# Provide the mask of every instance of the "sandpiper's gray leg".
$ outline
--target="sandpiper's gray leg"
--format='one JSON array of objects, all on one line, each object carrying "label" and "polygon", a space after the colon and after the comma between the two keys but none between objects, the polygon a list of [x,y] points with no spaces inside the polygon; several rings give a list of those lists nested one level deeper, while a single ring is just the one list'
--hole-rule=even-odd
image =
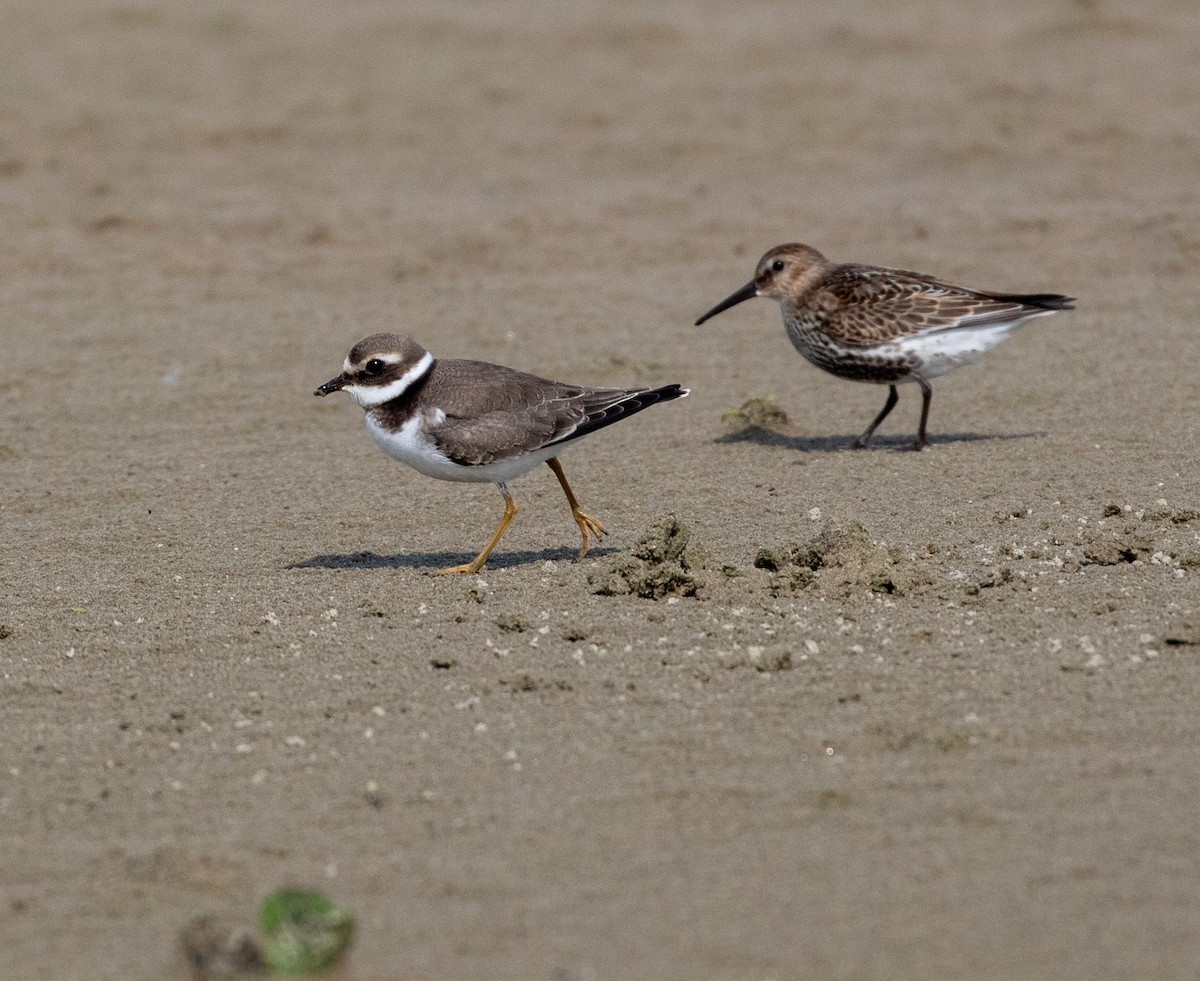
[{"label": "sandpiper's gray leg", "polygon": [[923,402],[917,441],[915,449],[919,451],[924,449],[927,445],[926,427],[932,398],[932,386],[922,378],[917,375],[916,379],[922,390]]},{"label": "sandpiper's gray leg", "polygon": [[895,384],[889,386],[889,394],[884,407],[863,434],[855,441],[854,448],[862,449],[866,447],[870,438],[881,423],[889,414],[898,402],[898,393]]}]

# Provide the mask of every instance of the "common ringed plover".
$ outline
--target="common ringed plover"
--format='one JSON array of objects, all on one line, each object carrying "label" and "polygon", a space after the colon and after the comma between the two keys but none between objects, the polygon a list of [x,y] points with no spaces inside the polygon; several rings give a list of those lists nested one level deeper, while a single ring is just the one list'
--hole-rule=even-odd
[{"label": "common ringed plover", "polygon": [[505,499],[504,515],[490,541],[472,562],[437,570],[436,574],[475,573],[482,568],[512,522],[518,510],[507,484],[545,462],[556,475],[583,538],[579,558],[586,556],[592,536],[602,537],[606,530],[600,521],[580,508],[557,457],[582,438],[653,405],[686,396],[689,391],[676,384],[655,388],[619,389],[586,387],[555,382],[499,365],[471,360],[437,359],[410,337],[377,333],[357,343],[346,358],[341,373],[315,390],[317,397],[344,390],[365,410],[367,429],[383,451],[427,476],[449,481],[494,483]]}]

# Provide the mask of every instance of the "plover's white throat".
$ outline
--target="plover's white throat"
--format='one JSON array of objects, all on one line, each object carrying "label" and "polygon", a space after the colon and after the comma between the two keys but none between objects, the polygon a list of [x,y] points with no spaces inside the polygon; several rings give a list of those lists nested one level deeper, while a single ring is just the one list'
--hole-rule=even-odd
[{"label": "plover's white throat", "polygon": [[1072,308],[1072,298],[1056,294],[1007,294],[963,288],[919,273],[876,266],[833,263],[815,249],[798,243],[771,248],[757,263],[754,279],[699,318],[697,324],[756,295],[778,300],[790,341],[809,362],[841,378],[890,385],[886,405],[854,445],[862,448],[898,401],[897,382],[915,382],[922,389],[923,403],[916,448],[924,449],[932,390],[930,380],[963,365],[974,363],[1012,332],[1032,319]]},{"label": "plover's white throat", "polygon": [[357,343],[344,362],[342,373],[314,391],[320,397],[343,389],[365,410],[368,430],[384,452],[427,476],[450,481],[495,483],[505,499],[504,517],[487,545],[472,562],[436,571],[440,573],[476,573],[485,563],[517,514],[517,507],[507,483],[545,462],[557,476],[583,538],[579,558],[586,556],[592,535],[604,536],[604,525],[580,508],[557,458],[573,442],[647,407],[686,396],[688,391],[675,384],[652,389],[605,389],[563,384],[483,361],[436,359],[410,337],[379,333]]}]

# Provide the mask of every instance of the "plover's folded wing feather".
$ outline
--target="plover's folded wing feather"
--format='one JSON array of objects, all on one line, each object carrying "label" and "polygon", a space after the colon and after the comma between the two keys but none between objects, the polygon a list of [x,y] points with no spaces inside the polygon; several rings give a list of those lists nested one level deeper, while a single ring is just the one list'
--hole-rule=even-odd
[{"label": "plover's folded wing feather", "polygon": [[469,466],[481,465],[507,459],[538,448],[553,439],[565,421],[574,422],[583,416],[578,410],[570,420],[564,420],[563,406],[549,407],[562,395],[564,386],[515,369],[483,362],[443,359],[435,363],[426,392],[429,403],[438,409],[423,420],[426,434],[450,460]]},{"label": "plover's folded wing feather", "polygon": [[822,331],[846,346],[867,347],[913,335],[946,330],[1016,323],[1071,307],[1071,298],[1054,294],[1002,294],[968,289],[911,271],[845,264],[834,268],[822,281],[813,287],[810,305]]},{"label": "plover's folded wing feather", "polygon": [[688,394],[678,384],[655,389],[595,389],[555,382],[500,366],[474,362],[472,372],[461,371],[459,366],[469,363],[438,361],[430,379],[432,401],[444,410],[434,419],[426,419],[426,433],[449,458],[464,465],[480,465],[500,461],[584,436],[652,405]]},{"label": "plover's folded wing feather", "polygon": [[470,418],[450,416],[426,423],[426,433],[440,451],[456,463],[469,466],[477,466],[505,460],[538,450],[553,440],[559,429],[582,416],[576,412],[571,418],[567,414],[549,412],[539,408],[526,406],[518,408],[502,408]]},{"label": "plover's folded wing feather", "polygon": [[607,389],[585,390],[581,394],[570,399],[572,408],[582,411],[582,418],[568,429],[564,428],[550,443],[563,443],[579,438],[657,404],[686,396],[690,392],[677,384],[671,384],[652,389],[617,390]]}]

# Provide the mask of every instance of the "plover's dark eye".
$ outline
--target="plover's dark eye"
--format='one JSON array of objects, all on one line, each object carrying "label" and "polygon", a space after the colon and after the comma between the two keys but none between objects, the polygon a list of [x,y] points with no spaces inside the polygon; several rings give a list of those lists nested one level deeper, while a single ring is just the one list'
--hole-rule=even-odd
[{"label": "plover's dark eye", "polygon": [[771,265],[771,270],[777,273],[782,272],[785,266],[784,260],[779,259],[775,259]]},{"label": "plover's dark eye", "polygon": [[376,357],[368,361],[365,366],[366,373],[372,375],[380,373],[384,368],[384,362]]}]

